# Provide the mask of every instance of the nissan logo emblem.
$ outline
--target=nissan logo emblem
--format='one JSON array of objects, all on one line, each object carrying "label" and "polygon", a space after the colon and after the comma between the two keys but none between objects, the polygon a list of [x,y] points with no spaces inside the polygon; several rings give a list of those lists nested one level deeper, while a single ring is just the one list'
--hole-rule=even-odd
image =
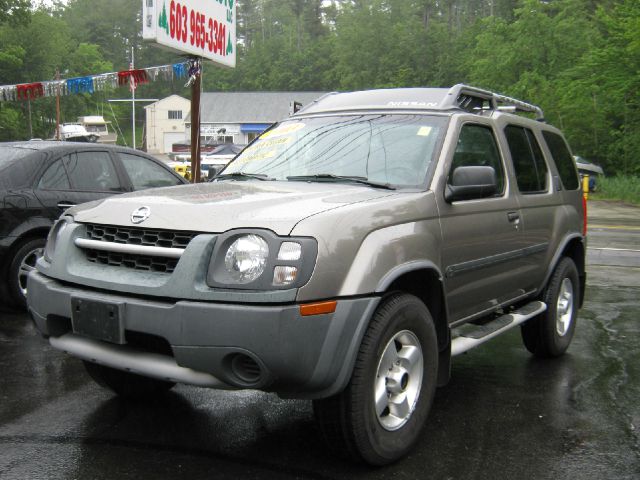
[{"label": "nissan logo emblem", "polygon": [[133,211],[131,215],[131,222],[135,224],[139,224],[145,221],[150,215],[150,208],[146,206],[143,206]]}]

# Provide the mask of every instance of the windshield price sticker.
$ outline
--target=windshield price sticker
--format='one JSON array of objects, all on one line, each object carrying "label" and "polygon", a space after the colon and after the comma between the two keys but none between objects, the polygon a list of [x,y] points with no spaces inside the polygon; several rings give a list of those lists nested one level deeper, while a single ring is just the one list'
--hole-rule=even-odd
[{"label": "windshield price sticker", "polygon": [[260,136],[260,139],[267,139],[271,138],[290,134],[299,131],[305,127],[305,123],[291,123],[289,124],[283,124],[277,127],[272,130],[266,132]]}]

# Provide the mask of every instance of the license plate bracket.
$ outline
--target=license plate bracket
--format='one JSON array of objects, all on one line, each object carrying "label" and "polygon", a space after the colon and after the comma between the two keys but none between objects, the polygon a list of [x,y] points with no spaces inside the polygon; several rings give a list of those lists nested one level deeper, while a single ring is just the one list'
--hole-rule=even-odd
[{"label": "license plate bracket", "polygon": [[125,344],[124,326],[123,321],[125,304],[121,302],[113,302],[91,299],[72,297],[71,302],[72,311],[71,320],[74,333],[95,339],[118,344]]}]

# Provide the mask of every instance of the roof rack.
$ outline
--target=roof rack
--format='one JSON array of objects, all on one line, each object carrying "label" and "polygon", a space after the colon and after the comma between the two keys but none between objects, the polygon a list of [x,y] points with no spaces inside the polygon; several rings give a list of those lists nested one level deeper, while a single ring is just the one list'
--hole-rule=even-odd
[{"label": "roof rack", "polygon": [[464,110],[472,112],[480,110],[498,110],[534,113],[537,121],[544,121],[544,113],[540,107],[526,102],[475,87],[462,84],[457,84],[450,89],[444,102],[447,106],[460,108]]}]

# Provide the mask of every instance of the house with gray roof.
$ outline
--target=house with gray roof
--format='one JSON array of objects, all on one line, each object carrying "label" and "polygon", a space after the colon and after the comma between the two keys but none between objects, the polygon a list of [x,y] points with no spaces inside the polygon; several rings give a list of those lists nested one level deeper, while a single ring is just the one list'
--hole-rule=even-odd
[{"label": "house with gray roof", "polygon": [[[299,102],[304,106],[327,93],[325,92],[222,92],[206,93],[201,93],[200,130],[203,144],[211,143],[215,144],[226,143],[247,144],[272,124],[287,117],[291,114],[290,108],[293,102]],[[190,138],[191,133],[191,118],[190,114],[185,118],[186,130],[186,139]]]}]

